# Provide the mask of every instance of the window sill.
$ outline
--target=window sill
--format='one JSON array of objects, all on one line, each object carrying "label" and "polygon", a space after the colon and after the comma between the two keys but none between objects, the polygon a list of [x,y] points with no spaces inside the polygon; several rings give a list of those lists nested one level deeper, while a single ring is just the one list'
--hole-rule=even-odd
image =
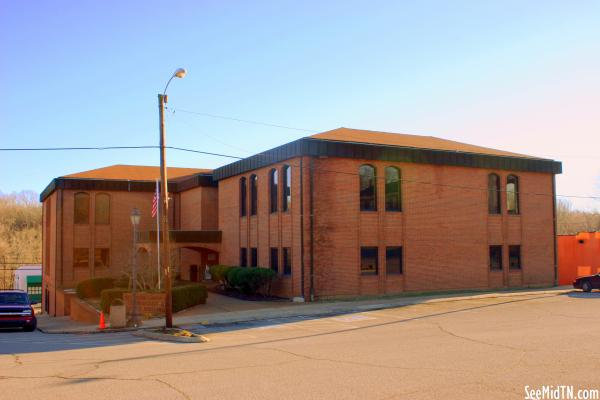
[{"label": "window sill", "polygon": [[361,272],[360,275],[362,277],[374,277],[378,276],[378,273],[376,272]]},{"label": "window sill", "polygon": [[493,273],[502,273],[503,271],[503,269],[491,269],[490,267],[490,272]]},{"label": "window sill", "polygon": [[389,273],[391,272],[386,272],[386,277],[402,277],[405,275],[401,272],[399,273],[395,272]]},{"label": "window sill", "polygon": [[521,272],[522,270],[522,268],[509,268],[509,272]]}]

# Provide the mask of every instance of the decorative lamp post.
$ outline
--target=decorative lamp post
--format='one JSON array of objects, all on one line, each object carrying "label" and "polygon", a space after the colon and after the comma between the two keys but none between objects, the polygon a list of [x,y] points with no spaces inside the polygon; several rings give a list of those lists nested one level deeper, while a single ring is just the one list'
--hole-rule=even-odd
[{"label": "decorative lamp post", "polygon": [[137,238],[138,227],[141,218],[141,214],[138,208],[133,208],[131,212],[130,217],[133,228],[133,245],[132,280],[132,318],[131,322],[135,328],[139,325],[137,310],[136,292],[137,288],[137,248],[136,250]]}]

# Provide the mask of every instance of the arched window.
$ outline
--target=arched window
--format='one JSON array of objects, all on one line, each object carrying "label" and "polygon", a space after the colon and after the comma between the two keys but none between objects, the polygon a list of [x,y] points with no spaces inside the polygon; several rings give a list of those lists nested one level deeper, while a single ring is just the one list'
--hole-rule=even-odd
[{"label": "arched window", "polygon": [[401,179],[400,181],[401,173],[399,168],[393,167],[385,167],[385,202],[386,211],[401,211]]},{"label": "arched window", "polygon": [[376,172],[374,167],[370,165],[362,165],[359,169],[360,195],[360,211],[374,211],[377,209],[376,200]]},{"label": "arched window", "polygon": [[510,214],[519,214],[519,188],[518,177],[514,175],[509,175],[507,178],[506,190],[507,212]]},{"label": "arched window", "polygon": [[75,194],[74,199],[74,224],[89,224],[89,194],[81,192]]},{"label": "arched window", "polygon": [[247,214],[247,186],[246,179],[247,178],[243,177],[240,180],[240,189],[239,187],[240,193],[240,216],[246,216]]},{"label": "arched window", "polygon": [[95,195],[95,218],[94,220],[96,225],[105,224],[110,224],[110,196],[105,193],[100,193]]},{"label": "arched window", "polygon": [[275,169],[271,169],[269,173],[269,181],[270,209],[271,213],[278,212],[278,171]]},{"label": "arched window", "polygon": [[501,214],[500,188],[500,179],[498,175],[494,173],[488,174],[488,210],[489,214]]},{"label": "arched window", "polygon": [[252,215],[256,215],[257,213],[257,203],[258,189],[257,184],[258,186],[258,180],[257,176],[253,174],[253,175],[250,176],[250,203],[251,201],[250,210],[250,214]]},{"label": "arched window", "polygon": [[285,164],[282,169],[282,177],[283,181],[282,194],[282,210],[285,211],[291,209],[291,167]]}]

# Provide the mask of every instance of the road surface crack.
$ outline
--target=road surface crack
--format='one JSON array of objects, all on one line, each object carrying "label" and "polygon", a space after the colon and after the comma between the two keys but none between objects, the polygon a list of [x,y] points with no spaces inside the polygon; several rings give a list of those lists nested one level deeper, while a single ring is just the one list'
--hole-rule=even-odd
[{"label": "road surface crack", "polygon": [[[443,368],[421,367],[408,367],[388,365],[379,364],[364,362],[346,360],[342,360],[322,357],[315,357],[277,348],[267,347],[260,347],[260,348],[279,352],[294,356],[308,360],[315,361],[322,361],[350,365],[354,365],[387,369],[398,370],[406,370],[410,371],[419,370],[427,371],[446,372],[454,372],[460,370]],[[473,372],[471,371],[463,370],[462,372]]]},{"label": "road surface crack", "polygon": [[529,350],[501,344],[489,342],[457,334],[443,327],[440,323],[436,322],[430,322],[435,326],[443,333],[452,337],[484,345],[506,349],[508,349],[519,352],[526,352]]},{"label": "road surface crack", "polygon": [[22,376],[15,376],[1,375],[0,379],[19,379],[23,380],[32,379],[57,379],[69,381],[73,381],[80,383],[90,381],[110,381],[145,382],[152,381],[157,382],[165,386],[174,391],[187,400],[191,400],[191,397],[181,390],[166,381],[156,378],[147,378],[143,377],[135,378],[100,377],[84,377],[74,376],[52,375]]}]

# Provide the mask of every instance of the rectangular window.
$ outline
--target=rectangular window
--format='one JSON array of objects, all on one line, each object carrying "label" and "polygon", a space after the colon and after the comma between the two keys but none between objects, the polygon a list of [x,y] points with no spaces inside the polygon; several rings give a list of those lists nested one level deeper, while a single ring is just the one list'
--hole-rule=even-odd
[{"label": "rectangular window", "polygon": [[490,270],[502,270],[503,268],[502,257],[502,246],[496,245],[492,245],[490,246],[489,247],[489,264]]},{"label": "rectangular window", "polygon": [[291,249],[289,248],[283,248],[283,274],[286,275],[291,275],[292,271],[291,256]]},{"label": "rectangular window", "polygon": [[97,267],[109,267],[110,258],[109,255],[109,249],[107,248],[97,248],[95,249],[94,258],[94,266]]},{"label": "rectangular window", "polygon": [[361,255],[361,262],[360,266],[361,274],[370,275],[376,275],[378,272],[378,247],[361,247],[360,251]]},{"label": "rectangular window", "polygon": [[258,265],[258,259],[257,248],[251,248],[251,262],[250,266],[253,267],[257,267]]},{"label": "rectangular window", "polygon": [[89,267],[89,249],[87,248],[75,248],[74,250],[73,261],[73,266],[76,267],[80,267],[85,268]]},{"label": "rectangular window", "polygon": [[386,247],[386,274],[402,274],[403,270],[402,253],[402,247],[399,246],[395,247]]},{"label": "rectangular window", "polygon": [[512,270],[520,270],[522,266],[521,263],[521,249],[520,245],[512,245],[510,246],[509,247],[509,268]]},{"label": "rectangular window", "polygon": [[240,260],[239,265],[243,267],[245,267],[248,265],[247,260],[247,248],[240,248]]},{"label": "rectangular window", "polygon": [[278,272],[279,268],[279,257],[278,248],[271,248],[270,251],[270,267],[276,272]]}]

